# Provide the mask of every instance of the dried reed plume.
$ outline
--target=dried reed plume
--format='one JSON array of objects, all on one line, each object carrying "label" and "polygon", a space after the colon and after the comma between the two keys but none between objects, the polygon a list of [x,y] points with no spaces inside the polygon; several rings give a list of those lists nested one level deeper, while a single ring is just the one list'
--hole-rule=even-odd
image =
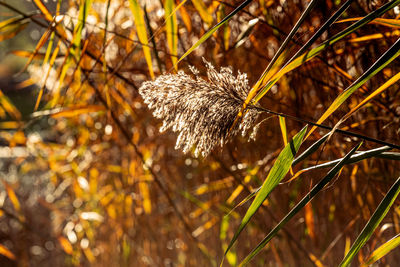
[{"label": "dried reed plume", "polygon": [[190,68],[196,78],[195,79],[181,71],[177,74],[168,74],[159,76],[155,81],[148,81],[144,83],[139,90],[139,92],[150,109],[154,109],[153,115],[158,118],[163,119],[163,125],[160,130],[162,132],[170,128],[175,132],[179,132],[176,144],[176,149],[182,148],[185,154],[195,146],[194,153],[196,157],[201,153],[205,158],[217,144],[223,145],[228,141],[231,136],[236,136],[240,131],[244,137],[247,132],[254,124],[258,117],[258,111],[251,109],[247,111],[241,123],[237,123],[235,127],[229,132],[238,113],[241,109],[250,88],[248,84],[247,75],[239,73],[235,78],[230,68],[221,68],[220,72],[216,71],[212,65],[204,60],[207,68],[208,82],[198,76],[198,71],[193,67]]}]

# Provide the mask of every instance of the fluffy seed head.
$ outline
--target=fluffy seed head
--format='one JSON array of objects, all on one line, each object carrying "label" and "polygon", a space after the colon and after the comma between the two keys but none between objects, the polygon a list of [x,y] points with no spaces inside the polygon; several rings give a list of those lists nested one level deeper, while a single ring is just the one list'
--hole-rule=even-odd
[{"label": "fluffy seed head", "polygon": [[220,72],[216,71],[214,67],[209,63],[205,61],[207,69],[208,82],[198,76],[198,72],[193,66],[191,69],[196,78],[195,79],[181,71],[176,74],[168,74],[159,76],[155,81],[150,81],[144,82],[139,91],[148,107],[153,110],[153,115],[163,120],[163,125],[160,130],[161,132],[171,128],[175,132],[179,133],[176,144],[176,149],[182,149],[185,154],[195,146],[195,157],[201,153],[205,158],[218,144],[222,146],[228,141],[231,136],[236,136],[240,131],[244,137],[247,132],[254,124],[258,117],[258,112],[253,109],[248,109],[241,123],[237,123],[229,135],[229,132],[238,113],[241,109],[250,89],[248,84],[247,75],[239,72],[237,76],[234,76],[230,68],[221,68]]}]

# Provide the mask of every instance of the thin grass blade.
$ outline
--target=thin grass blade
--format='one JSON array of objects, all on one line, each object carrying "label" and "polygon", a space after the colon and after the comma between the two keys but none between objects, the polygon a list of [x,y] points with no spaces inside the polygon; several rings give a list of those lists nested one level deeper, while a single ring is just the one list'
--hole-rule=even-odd
[{"label": "thin grass blade", "polygon": [[168,45],[171,56],[172,63],[175,68],[176,71],[177,69],[177,64],[176,64],[178,59],[177,56],[178,34],[178,27],[176,13],[175,5],[174,0],[166,0],[164,6],[166,21],[166,32]]},{"label": "thin grass blade", "polygon": [[13,118],[17,120],[20,120],[22,116],[20,112],[6,95],[4,95],[0,88],[0,106]]},{"label": "thin grass blade", "polygon": [[29,20],[24,18],[22,19],[18,17],[19,18],[13,18],[0,22],[0,42],[12,38],[27,27],[29,23]]},{"label": "thin grass blade", "polygon": [[52,22],[53,20],[53,16],[49,11],[45,5],[43,4],[41,0],[33,0],[34,4],[38,7],[41,12],[45,17],[45,18],[48,22]]},{"label": "thin grass blade", "polygon": [[389,253],[394,249],[400,245],[400,234],[399,234],[394,237],[382,245],[372,252],[372,253],[361,266],[362,267],[366,267],[371,265]]},{"label": "thin grass blade", "polygon": [[[400,20],[398,19],[391,19],[377,18],[372,21],[369,23],[394,28],[400,28]],[[352,22],[357,21],[361,19],[361,17],[357,17],[353,18],[343,19],[339,21],[337,21],[337,23],[341,23]]]},{"label": "thin grass blade", "polygon": [[400,4],[400,0],[392,0],[366,16],[345,29],[331,38],[327,40],[318,46],[312,49],[308,52],[306,52],[296,58],[283,68],[270,79],[267,84],[258,91],[254,93],[248,101],[250,104],[250,101],[257,103],[269,90],[282,76],[300,66],[304,63],[310,60],[316,56],[320,53],[326,48],[336,43],[357,30],[374,19],[382,15],[399,4]]},{"label": "thin grass blade", "polygon": [[349,266],[352,260],[369,239],[377,227],[383,219],[387,213],[397,197],[400,191],[400,176],[392,186],[379,205],[355,241],[339,266]]},{"label": "thin grass blade", "polygon": [[143,52],[148,66],[150,75],[152,79],[155,77],[154,74],[152,62],[151,57],[151,53],[150,48],[148,45],[148,40],[145,22],[144,19],[143,11],[140,6],[137,0],[129,0],[130,4],[130,7],[133,14],[138,38],[142,45]]},{"label": "thin grass blade", "polygon": [[[248,99],[258,91],[260,87],[264,86],[267,77],[272,77],[269,74],[270,70],[272,70],[274,66],[278,61],[279,63],[278,59],[285,50],[300,26],[307,16],[311,11],[317,2],[319,0],[312,0],[304,11],[283,42],[266,68],[257,82],[253,87],[249,94],[249,95]],[[245,103],[248,104],[247,100]]]},{"label": "thin grass blade", "polygon": [[[387,151],[391,150],[392,148],[388,146],[384,146],[378,148],[369,150],[358,153],[355,154],[357,155],[352,155],[346,163],[347,164],[351,164],[370,158],[374,157],[378,157],[383,154]],[[301,170],[302,173],[308,171],[317,169],[326,168],[333,166],[342,160],[342,158],[320,164]]]},{"label": "thin grass blade", "polygon": [[[376,62],[355,81],[344,91],[337,97],[316,123],[320,124],[335,111],[339,108],[344,101],[348,98],[359,88],[376,74],[400,55],[400,37]],[[318,127],[313,126],[307,136],[307,137]]]},{"label": "thin grass blade", "polygon": [[259,253],[265,246],[278,232],[291,218],[295,215],[308,203],[312,200],[314,196],[324,188],[341,169],[344,165],[356,151],[361,145],[361,143],[353,148],[335,167],[331,169],[328,173],[319,183],[315,185],[307,195],[284,217],[269,233],[257,246],[238,266],[244,266],[249,263],[249,261],[253,259],[255,255]]},{"label": "thin grass blade", "polygon": [[257,193],[253,201],[242,220],[240,225],[225,252],[225,256],[229,250],[235,242],[242,231],[246,226],[252,217],[265,200],[270,193],[279,183],[285,176],[288,172],[295,156],[302,142],[307,126],[295,135],[293,139],[281,152],[275,162],[263,184],[260,189]]},{"label": "thin grass blade", "polygon": [[352,114],[361,108],[370,101],[371,101],[371,99],[385,91],[387,89],[394,84],[400,79],[400,72],[398,73],[388,80],[382,85],[367,97],[363,100],[356,106],[351,109],[344,117],[341,121],[343,121],[350,117]]}]

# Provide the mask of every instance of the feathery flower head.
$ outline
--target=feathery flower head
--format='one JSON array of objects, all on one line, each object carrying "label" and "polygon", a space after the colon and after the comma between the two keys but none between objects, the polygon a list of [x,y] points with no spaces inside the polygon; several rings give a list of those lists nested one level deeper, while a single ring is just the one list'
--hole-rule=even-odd
[{"label": "feathery flower head", "polygon": [[247,110],[241,123],[237,123],[233,129],[229,132],[238,113],[241,109],[250,89],[246,75],[239,72],[235,77],[230,68],[224,67],[219,72],[208,62],[203,59],[207,68],[208,82],[198,76],[198,71],[192,66],[191,70],[196,77],[195,79],[181,71],[176,74],[167,74],[159,76],[155,81],[148,81],[143,83],[139,91],[148,107],[153,110],[154,116],[163,120],[163,125],[160,130],[162,132],[171,128],[175,132],[179,133],[175,149],[182,149],[185,154],[195,146],[195,157],[201,153],[205,158],[218,144],[222,146],[233,136],[241,132],[243,137],[254,124],[258,117],[258,111],[251,109]]}]

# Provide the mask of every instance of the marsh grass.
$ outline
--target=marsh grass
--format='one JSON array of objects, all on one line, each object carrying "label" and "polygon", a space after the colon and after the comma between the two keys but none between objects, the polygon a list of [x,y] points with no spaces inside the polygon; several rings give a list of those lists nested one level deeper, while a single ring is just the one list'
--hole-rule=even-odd
[{"label": "marsh grass", "polygon": [[[400,259],[396,251],[400,229],[398,203],[399,120],[398,55],[399,0],[386,1],[312,1],[310,5],[288,1],[145,1],[60,1],[49,3],[39,0],[26,3],[29,13],[13,2],[1,0],[0,39],[5,48],[10,40],[18,42],[19,36],[36,36],[32,51],[14,45],[7,49],[6,60],[14,60],[16,56],[27,59],[19,70],[28,70],[29,78],[20,73],[15,88],[0,88],[0,176],[4,180],[0,198],[0,265],[9,266],[206,266],[250,264],[254,266],[326,266],[373,263],[378,260],[386,266],[396,266]],[[36,83],[31,111],[27,116],[19,110],[18,93],[24,97],[22,88],[31,88]],[[259,128],[256,138],[248,143],[248,135]]]}]

